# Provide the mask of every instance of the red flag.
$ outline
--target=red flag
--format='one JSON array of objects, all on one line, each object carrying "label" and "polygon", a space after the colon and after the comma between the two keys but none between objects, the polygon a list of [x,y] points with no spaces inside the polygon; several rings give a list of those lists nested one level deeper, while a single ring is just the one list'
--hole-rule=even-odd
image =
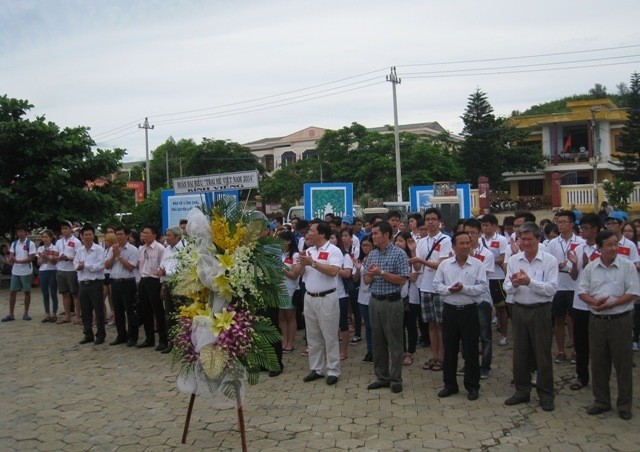
[{"label": "red flag", "polygon": [[563,148],[563,152],[569,152],[572,146],[572,136],[570,133],[566,140]]}]

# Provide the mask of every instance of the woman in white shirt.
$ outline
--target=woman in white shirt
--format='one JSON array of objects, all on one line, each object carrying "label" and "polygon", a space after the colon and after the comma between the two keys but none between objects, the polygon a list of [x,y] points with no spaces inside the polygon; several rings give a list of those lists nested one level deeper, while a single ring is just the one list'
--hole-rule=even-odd
[{"label": "woman in white shirt", "polygon": [[42,293],[46,317],[42,321],[42,323],[50,322],[55,323],[57,320],[58,302],[57,293],[57,274],[55,260],[58,254],[55,245],[55,237],[52,231],[46,229],[42,234],[42,239],[43,245],[37,248],[37,262],[39,266],[40,286]]},{"label": "woman in white shirt", "polygon": [[371,326],[369,318],[369,300],[371,295],[369,289],[369,285],[364,283],[363,274],[361,270],[363,265],[366,261],[368,254],[375,248],[370,235],[366,235],[361,241],[360,248],[360,258],[354,264],[353,279],[360,279],[360,284],[358,294],[358,304],[365,330],[365,334],[367,349],[363,362],[366,363],[373,363],[372,350],[372,337]]},{"label": "woman in white shirt", "polygon": [[349,253],[344,250],[339,232],[331,232],[330,242],[341,250],[343,254],[343,263],[342,267],[338,273],[340,280],[338,283],[337,288],[340,310],[339,324],[340,344],[340,360],[343,361],[347,359],[350,334],[348,322],[348,316],[349,296],[345,287],[345,279],[350,279],[352,274],[353,266],[353,262]]},{"label": "woman in white shirt", "polygon": [[299,262],[299,255],[295,238],[293,233],[285,230],[279,233],[278,237],[283,241],[283,248],[282,259],[285,269],[285,279],[284,283],[289,295],[289,304],[285,307],[280,307],[279,312],[279,323],[282,334],[283,353],[291,353],[294,349],[295,336],[297,328],[296,315],[296,310],[293,301],[295,296],[300,296],[299,280],[304,268]]}]

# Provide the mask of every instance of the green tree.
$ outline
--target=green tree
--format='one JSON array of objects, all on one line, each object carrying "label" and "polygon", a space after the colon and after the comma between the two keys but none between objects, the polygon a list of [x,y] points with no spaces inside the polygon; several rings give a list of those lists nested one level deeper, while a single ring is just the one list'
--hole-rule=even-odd
[{"label": "green tree", "polygon": [[114,212],[119,212],[126,195],[121,182],[115,181],[88,189],[87,182],[109,177],[118,171],[125,151],[121,149],[92,151],[93,142],[86,127],[79,127],[60,129],[55,123],[46,121],[43,116],[27,120],[26,115],[33,106],[26,100],[13,99],[4,94],[0,99],[0,212],[0,234],[12,231],[16,224],[22,222],[57,228],[61,219],[88,221],[97,224]]},{"label": "green tree", "polygon": [[617,151],[614,155],[619,161],[618,165],[623,169],[618,173],[618,178],[629,181],[636,181],[640,180],[640,76],[637,72],[632,74],[627,94],[628,108],[628,117],[623,129],[620,133],[620,146],[615,150]]},{"label": "green tree", "polygon": [[545,162],[540,150],[524,146],[524,141],[528,134],[527,130],[520,130],[508,124],[507,119],[495,116],[485,93],[478,88],[474,93],[469,96],[466,110],[462,117],[464,124],[463,133],[465,140],[460,149],[460,161],[465,171],[467,181],[476,187],[479,176],[487,176],[493,187],[501,187],[503,179],[503,172],[528,172],[543,169]]},{"label": "green tree", "polygon": [[161,209],[162,205],[162,187],[152,191],[151,194],[135,207],[132,213],[130,221],[130,226],[134,226],[140,232],[145,225],[152,225],[161,230],[162,224],[162,213]]},{"label": "green tree", "polygon": [[617,210],[627,212],[629,207],[629,200],[634,188],[634,183],[631,181],[618,178],[612,182],[605,179],[603,182],[603,188],[605,192],[607,200],[614,210]]},{"label": "green tree", "polygon": [[303,160],[299,160],[291,164],[284,166],[275,172],[270,177],[266,176],[261,179],[260,184],[260,193],[264,201],[270,203],[280,203],[284,212],[290,207],[297,204],[297,201],[303,197],[303,187],[305,183],[316,182],[320,182],[320,163],[318,159],[308,158]]},{"label": "green tree", "polygon": [[[181,176],[196,175],[194,174],[186,174],[184,166],[186,162],[193,155],[198,155],[198,146],[193,139],[182,139],[177,142],[170,136],[165,142],[159,146],[153,151],[150,163],[150,172],[151,186],[153,190],[159,187],[172,188],[172,179]],[[167,185],[167,154],[169,159],[168,162],[169,180]]]}]

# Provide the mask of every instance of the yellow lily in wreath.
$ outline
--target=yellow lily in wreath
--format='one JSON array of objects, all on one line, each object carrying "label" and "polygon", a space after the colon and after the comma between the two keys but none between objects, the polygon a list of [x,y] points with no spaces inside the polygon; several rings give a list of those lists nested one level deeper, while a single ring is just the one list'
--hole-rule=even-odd
[{"label": "yellow lily in wreath", "polygon": [[235,322],[234,318],[236,313],[234,312],[230,312],[225,309],[220,313],[215,313],[213,323],[213,330],[215,335],[219,335],[221,331],[230,329]]}]

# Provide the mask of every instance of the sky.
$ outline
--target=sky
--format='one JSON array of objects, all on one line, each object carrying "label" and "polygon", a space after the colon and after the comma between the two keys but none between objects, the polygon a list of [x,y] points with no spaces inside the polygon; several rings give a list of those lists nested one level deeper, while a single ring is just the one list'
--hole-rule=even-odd
[{"label": "sky", "polygon": [[485,92],[496,114],[504,116],[540,103],[588,91],[598,82],[615,94],[618,82],[628,83],[631,74],[640,70],[640,11],[637,0],[600,1],[539,0],[534,2],[459,0],[386,1],[282,0],[257,1],[69,0],[0,0],[0,95],[29,100],[34,106],[29,117],[43,116],[62,127],[87,126],[98,148],[126,148],[125,161],[145,160],[144,118],[155,128],[147,133],[151,151],[169,139],[191,138],[200,143],[203,137],[246,143],[268,137],[285,136],[310,126],[335,129],[357,122],[371,128],[394,123],[392,84],[385,80],[394,66],[401,81],[396,87],[399,124],[437,121],[452,133],[460,134],[468,98],[477,88]]}]

